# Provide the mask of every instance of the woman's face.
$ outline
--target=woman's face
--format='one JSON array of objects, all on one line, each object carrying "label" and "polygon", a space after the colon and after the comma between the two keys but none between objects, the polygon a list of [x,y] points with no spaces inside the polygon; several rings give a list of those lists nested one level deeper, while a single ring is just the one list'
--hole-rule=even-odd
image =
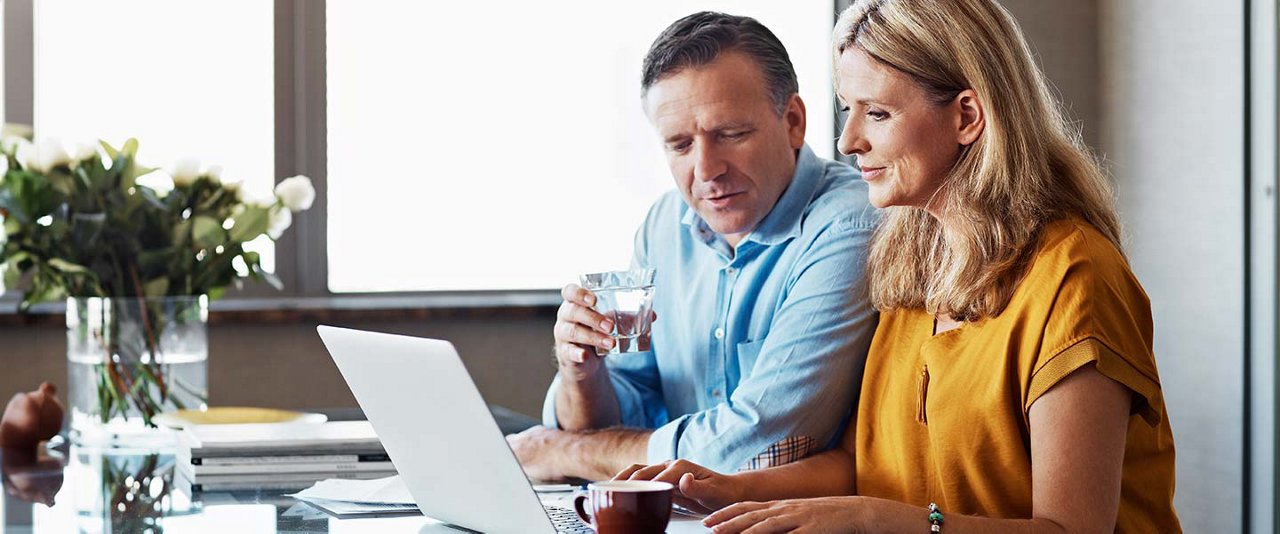
[{"label": "woman's face", "polygon": [[837,95],[848,114],[838,141],[839,152],[855,156],[863,178],[869,185],[871,203],[877,207],[912,206],[929,210],[936,218],[941,202],[935,195],[960,155],[962,146],[974,141],[981,130],[981,111],[973,91],[967,89],[950,102],[939,104],[930,101],[925,91],[905,74],[876,60],[857,47],[849,47],[839,58],[835,67]]}]

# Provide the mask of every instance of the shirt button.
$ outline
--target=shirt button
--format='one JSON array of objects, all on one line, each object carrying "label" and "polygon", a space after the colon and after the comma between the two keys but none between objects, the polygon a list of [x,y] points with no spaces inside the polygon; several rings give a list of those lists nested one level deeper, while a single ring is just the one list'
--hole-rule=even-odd
[{"label": "shirt button", "polygon": [[716,339],[723,339],[725,334],[723,328],[718,328],[714,331],[714,335]]},{"label": "shirt button", "polygon": [[717,398],[721,397],[721,392],[719,389],[715,389],[714,391],[713,389],[712,395]]},{"label": "shirt button", "polygon": [[735,274],[735,269],[731,267],[725,269],[726,274],[731,275]]}]

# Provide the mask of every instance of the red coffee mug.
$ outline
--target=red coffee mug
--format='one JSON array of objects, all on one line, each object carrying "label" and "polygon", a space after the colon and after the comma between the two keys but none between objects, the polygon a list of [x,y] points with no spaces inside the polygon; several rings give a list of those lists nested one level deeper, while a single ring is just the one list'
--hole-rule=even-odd
[{"label": "red coffee mug", "polygon": [[574,507],[581,520],[600,534],[652,534],[664,532],[671,516],[673,486],[667,482],[645,481],[604,481],[589,484],[586,492],[575,497]]}]

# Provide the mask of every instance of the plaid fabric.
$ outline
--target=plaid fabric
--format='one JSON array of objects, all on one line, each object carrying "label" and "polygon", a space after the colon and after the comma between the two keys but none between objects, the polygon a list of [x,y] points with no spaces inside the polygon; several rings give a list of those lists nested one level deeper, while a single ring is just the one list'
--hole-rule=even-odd
[{"label": "plaid fabric", "polygon": [[797,436],[786,438],[766,448],[764,452],[746,462],[738,471],[748,471],[778,466],[797,461],[809,455],[815,448],[816,440],[807,436]]}]

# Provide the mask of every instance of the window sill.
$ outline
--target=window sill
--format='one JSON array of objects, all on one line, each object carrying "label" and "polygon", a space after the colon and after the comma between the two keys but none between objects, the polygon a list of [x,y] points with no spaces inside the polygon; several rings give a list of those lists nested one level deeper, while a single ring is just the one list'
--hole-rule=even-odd
[{"label": "window sill", "polygon": [[[466,319],[553,318],[561,299],[557,291],[540,291],[508,291],[453,293],[418,293],[339,295],[316,297],[251,298],[228,298],[210,303],[210,324],[274,324],[337,323],[359,321]],[[47,303],[35,306],[27,315],[18,313],[16,299],[0,299],[0,326],[64,325],[65,303]]]}]

